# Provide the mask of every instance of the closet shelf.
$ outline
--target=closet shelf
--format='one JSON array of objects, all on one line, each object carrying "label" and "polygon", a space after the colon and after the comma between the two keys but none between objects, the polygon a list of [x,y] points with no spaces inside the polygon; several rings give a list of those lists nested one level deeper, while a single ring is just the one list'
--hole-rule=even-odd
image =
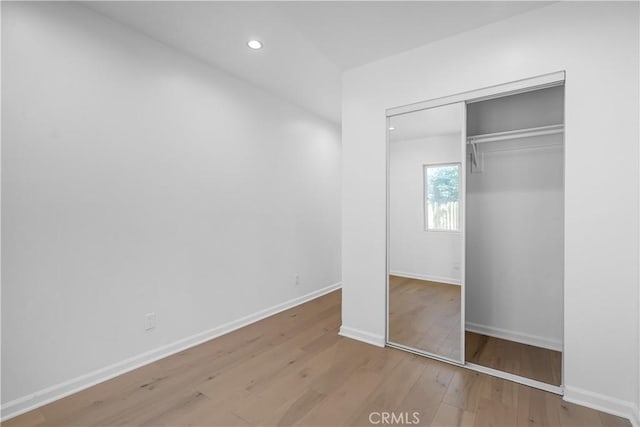
[{"label": "closet shelf", "polygon": [[486,134],[469,136],[467,139],[467,144],[474,144],[514,139],[531,137],[535,136],[548,135],[562,133],[565,125],[561,124],[554,125],[530,128]]}]

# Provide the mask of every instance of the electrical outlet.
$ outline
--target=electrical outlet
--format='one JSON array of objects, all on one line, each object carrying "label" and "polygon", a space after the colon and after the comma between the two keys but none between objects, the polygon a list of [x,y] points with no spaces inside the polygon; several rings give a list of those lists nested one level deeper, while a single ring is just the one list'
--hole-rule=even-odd
[{"label": "electrical outlet", "polygon": [[156,326],[156,314],[154,313],[147,313],[145,316],[145,330],[148,331],[153,330]]},{"label": "electrical outlet", "polygon": [[299,286],[300,284],[299,274],[298,276],[296,273],[295,278],[295,286]]}]

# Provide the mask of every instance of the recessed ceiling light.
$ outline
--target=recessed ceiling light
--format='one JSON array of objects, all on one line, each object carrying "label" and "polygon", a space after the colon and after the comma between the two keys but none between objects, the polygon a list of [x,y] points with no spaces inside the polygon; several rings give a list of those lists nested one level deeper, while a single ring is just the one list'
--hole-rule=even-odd
[{"label": "recessed ceiling light", "polygon": [[390,131],[394,131],[395,129],[395,127],[391,126],[387,129]]},{"label": "recessed ceiling light", "polygon": [[248,47],[255,50],[261,49],[263,46],[262,42],[261,42],[258,40],[251,40],[247,42]]}]

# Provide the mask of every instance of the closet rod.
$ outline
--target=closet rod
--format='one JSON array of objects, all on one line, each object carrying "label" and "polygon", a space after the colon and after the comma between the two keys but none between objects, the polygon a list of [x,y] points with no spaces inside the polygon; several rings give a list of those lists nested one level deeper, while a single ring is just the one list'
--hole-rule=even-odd
[{"label": "closet rod", "polygon": [[557,124],[559,125],[554,125],[538,127],[501,132],[479,135],[470,136],[466,139],[468,144],[475,144],[482,143],[529,137],[562,133],[564,130],[564,124]]}]

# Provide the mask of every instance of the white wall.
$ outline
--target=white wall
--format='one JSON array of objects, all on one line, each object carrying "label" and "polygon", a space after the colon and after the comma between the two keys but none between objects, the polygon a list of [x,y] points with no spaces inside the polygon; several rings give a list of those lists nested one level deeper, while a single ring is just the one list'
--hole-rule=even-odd
[{"label": "white wall", "polygon": [[[563,218],[564,152],[562,135],[557,134],[498,142],[485,143],[477,145],[484,167],[482,173],[467,173],[466,298],[466,317],[467,329],[533,345],[562,350],[562,310],[564,225]],[[467,134],[480,134],[564,123],[564,86],[555,87],[469,104],[467,114]]]},{"label": "white wall", "polygon": [[564,85],[560,85],[547,88],[467,104],[467,132],[468,136],[483,134],[562,124],[564,120]]},{"label": "white wall", "polygon": [[562,135],[550,135],[522,140],[479,144],[478,149],[483,157],[483,173],[467,173],[466,274],[466,317],[467,329],[533,345],[562,350],[563,228],[563,158]]},{"label": "white wall", "polygon": [[[142,361],[154,352],[230,322],[340,282],[340,136],[338,127],[222,72],[131,31],[75,3],[2,3],[2,220],[2,415],[65,390],[64,381],[80,385],[99,369],[133,360]],[[157,329],[144,332],[144,314],[156,312]]]},{"label": "white wall", "polygon": [[[343,77],[343,324],[344,330],[375,343],[383,342],[385,326],[385,179],[386,163],[385,140],[385,109],[566,69],[566,151],[564,333],[566,398],[620,413],[630,414],[638,399],[638,165],[639,114],[638,90],[639,56],[638,3],[617,3],[561,2],[346,72]],[[593,22],[598,22],[598,30],[594,32]],[[613,203],[618,209],[608,209]]]},{"label": "white wall", "polygon": [[391,142],[389,148],[390,217],[389,221],[390,245],[390,272],[397,275],[423,278],[427,280],[439,281],[456,284],[460,284],[460,265],[462,257],[462,234],[458,232],[425,232],[424,209],[424,183],[423,166],[427,164],[462,162],[460,133],[426,138]]}]

